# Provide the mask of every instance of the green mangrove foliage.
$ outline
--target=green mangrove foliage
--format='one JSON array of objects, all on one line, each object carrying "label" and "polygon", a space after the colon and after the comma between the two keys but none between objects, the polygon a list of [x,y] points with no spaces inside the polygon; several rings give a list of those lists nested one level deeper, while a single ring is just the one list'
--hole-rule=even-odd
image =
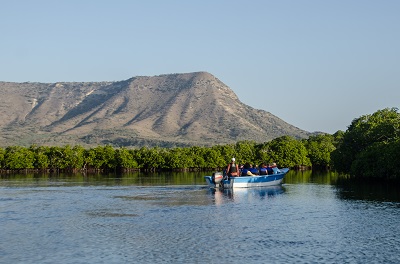
[{"label": "green mangrove foliage", "polygon": [[308,156],[307,157],[308,152],[306,148],[302,142],[291,137],[287,136],[282,136],[284,137],[277,138],[271,141],[269,145],[270,151],[269,162],[276,160],[280,160],[280,165],[284,167],[306,166],[310,166],[312,165]]},{"label": "green mangrove foliage", "polygon": [[180,169],[197,170],[220,169],[224,168],[233,156],[239,164],[249,163],[256,164],[276,162],[280,166],[294,167],[299,166],[311,166],[309,154],[304,143],[291,137],[286,136],[261,144],[257,144],[252,141],[240,141],[235,144],[219,145],[208,147],[195,146],[183,148],[161,148],[157,147],[151,148],[143,147],[139,149],[117,148],[108,145],[85,149],[81,146],[39,146],[33,145],[28,148],[18,146],[8,147],[4,149],[0,148],[0,165],[2,170],[15,170],[30,169],[55,171],[62,170],[66,171],[85,170],[127,170],[136,169],[149,171],[160,170],[173,170]]},{"label": "green mangrove foliage", "polygon": [[331,158],[331,153],[336,149],[335,144],[335,136],[327,134],[321,134],[319,135],[311,136],[306,140],[303,141],[304,145],[308,152],[308,156],[309,160],[313,167],[318,167],[322,168],[327,167],[331,167],[332,163]]},{"label": "green mangrove foliage", "polygon": [[1,166],[5,168],[20,169],[34,169],[35,156],[33,152],[28,148],[26,148],[18,146],[11,146],[6,148],[4,156],[4,159],[2,163],[5,165]]},{"label": "green mangrove foliage", "polygon": [[340,172],[347,173],[355,177],[374,178],[400,179],[400,164],[399,160],[400,152],[400,115],[397,108],[388,108],[378,111],[370,115],[365,115],[353,120],[346,132],[338,138],[337,148],[332,153],[332,159],[335,169]]}]

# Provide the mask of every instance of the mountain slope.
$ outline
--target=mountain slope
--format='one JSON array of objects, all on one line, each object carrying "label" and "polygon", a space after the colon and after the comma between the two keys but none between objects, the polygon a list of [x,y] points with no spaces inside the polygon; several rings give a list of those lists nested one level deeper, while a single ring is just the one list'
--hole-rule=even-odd
[{"label": "mountain slope", "polygon": [[37,144],[56,145],[67,144],[92,146],[102,144],[111,144],[121,146],[160,145],[164,146],[181,145],[210,145],[220,143],[230,143],[242,140],[253,140],[259,142],[264,142],[283,135],[288,135],[304,139],[309,133],[287,123],[268,112],[255,109],[242,103],[232,90],[211,74],[204,72],[172,74],[149,77],[135,77],[124,81],[112,82],[58,83],[18,83],[0,82],[0,145],[24,145]]}]

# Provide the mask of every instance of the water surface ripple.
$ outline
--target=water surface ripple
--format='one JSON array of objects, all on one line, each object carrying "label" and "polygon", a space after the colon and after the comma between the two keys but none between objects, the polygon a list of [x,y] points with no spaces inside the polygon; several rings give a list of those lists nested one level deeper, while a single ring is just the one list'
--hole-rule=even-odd
[{"label": "water surface ripple", "polygon": [[400,263],[400,207],[398,201],[374,201],[342,198],[340,189],[328,184],[303,183],[299,184],[285,184],[279,187],[226,191],[212,191],[202,185],[138,186],[62,186],[36,186],[26,185],[0,186],[0,263]]}]

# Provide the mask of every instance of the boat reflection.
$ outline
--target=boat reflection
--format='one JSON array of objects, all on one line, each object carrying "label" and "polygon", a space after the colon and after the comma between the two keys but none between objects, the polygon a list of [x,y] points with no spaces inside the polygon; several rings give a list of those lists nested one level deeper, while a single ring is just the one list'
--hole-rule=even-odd
[{"label": "boat reflection", "polygon": [[219,205],[228,202],[236,201],[241,201],[260,200],[272,198],[278,195],[282,194],[286,191],[285,187],[281,185],[275,186],[262,187],[244,188],[222,189],[215,188],[217,189],[210,188],[209,193],[214,196],[215,204]]}]

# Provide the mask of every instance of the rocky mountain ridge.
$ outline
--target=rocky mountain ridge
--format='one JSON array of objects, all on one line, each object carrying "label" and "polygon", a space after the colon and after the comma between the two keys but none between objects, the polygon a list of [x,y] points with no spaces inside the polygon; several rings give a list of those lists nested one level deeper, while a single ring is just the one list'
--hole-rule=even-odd
[{"label": "rocky mountain ridge", "polygon": [[108,144],[116,146],[170,146],[207,145],[231,143],[243,140],[253,140],[257,142],[264,142],[283,135],[289,135],[298,138],[307,138],[310,133],[289,124],[268,112],[255,109],[242,103],[231,89],[210,73],[204,72],[169,74],[149,77],[145,76],[134,77],[127,80],[114,82],[90,82],[22,83],[0,82],[0,146],[17,145],[63,145],[67,144],[89,146]]}]

